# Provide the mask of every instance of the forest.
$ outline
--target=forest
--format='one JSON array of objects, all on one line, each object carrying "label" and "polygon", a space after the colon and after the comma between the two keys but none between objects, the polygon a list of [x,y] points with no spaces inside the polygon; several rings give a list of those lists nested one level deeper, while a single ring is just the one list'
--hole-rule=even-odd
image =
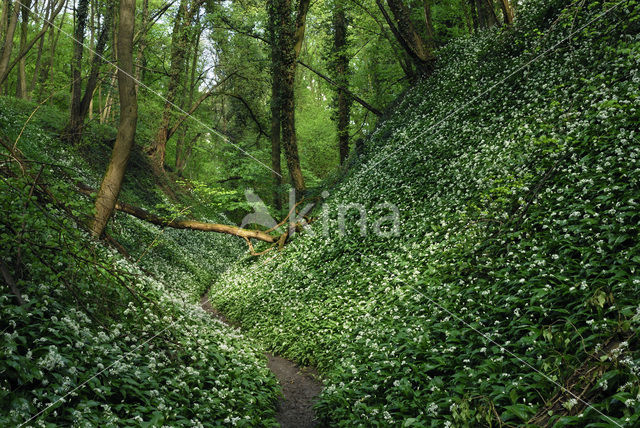
[{"label": "forest", "polygon": [[0,427],[165,427],[640,427],[640,117],[640,4],[633,0],[0,0]]}]

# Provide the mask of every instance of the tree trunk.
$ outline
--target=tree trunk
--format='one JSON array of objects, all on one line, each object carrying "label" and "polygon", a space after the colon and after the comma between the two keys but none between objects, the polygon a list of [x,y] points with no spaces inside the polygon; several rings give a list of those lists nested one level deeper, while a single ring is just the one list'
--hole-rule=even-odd
[{"label": "tree trunk", "polygon": [[434,58],[431,50],[416,30],[410,15],[410,11],[403,2],[403,0],[387,0],[387,4],[395,18],[395,22],[391,18],[387,12],[381,0],[376,0],[377,5],[391,29],[398,42],[411,58],[419,72],[423,74],[428,73],[432,70],[432,63]]},{"label": "tree trunk", "polygon": [[178,176],[182,177],[187,164],[190,158],[193,149],[197,141],[202,135],[201,131],[195,135],[188,143],[184,143],[181,152],[179,160],[176,165],[176,169]]},{"label": "tree trunk", "polygon": [[309,5],[309,0],[300,0],[295,26],[291,20],[291,0],[276,0],[278,17],[280,25],[279,42],[281,61],[281,82],[280,94],[282,142],[284,146],[285,154],[292,184],[295,189],[301,196],[304,192],[305,186],[299,159],[295,125],[295,104],[294,89],[297,58],[301,50],[306,24],[306,17]]},{"label": "tree trunk", "polygon": [[478,22],[479,28],[484,29],[497,25],[497,20],[493,6],[493,0],[475,0],[476,7],[478,16]]},{"label": "tree trunk", "polygon": [[[5,35],[5,39],[0,58],[0,85],[4,83],[9,71],[9,63],[13,47],[13,40],[20,10],[20,5],[16,2],[13,7],[13,11],[10,18]],[[0,87],[0,94],[2,94],[2,88]]]},{"label": "tree trunk", "polygon": [[102,109],[100,113],[100,119],[99,117],[100,124],[106,123],[110,113],[111,107],[113,103],[113,91],[112,89],[115,85],[117,73],[113,73],[110,80],[109,87],[108,85],[109,90],[106,95],[104,104],[102,105]]},{"label": "tree trunk", "polygon": [[[283,38],[285,40],[282,46],[283,65],[282,70],[282,86],[281,90],[282,138],[288,167],[292,184],[296,191],[303,193],[305,189],[304,179],[302,175],[298,153],[295,124],[295,101],[294,97],[295,69],[295,65],[294,52],[291,45],[291,32],[286,32]],[[288,0],[282,2],[288,2]]]},{"label": "tree trunk", "polygon": [[271,110],[271,165],[274,190],[273,200],[275,210],[279,213],[282,209],[282,199],[280,194],[282,185],[281,150],[281,128],[280,99],[280,90],[279,79],[275,77],[275,73],[272,73],[272,95],[270,108]]},{"label": "tree trunk", "polygon": [[107,223],[114,210],[121,187],[126,167],[134,141],[137,123],[137,100],[135,84],[133,77],[133,54],[132,50],[135,21],[135,0],[120,0],[120,18],[117,43],[118,47],[118,82],[120,101],[120,117],[117,135],[109,164],[96,199],[95,208],[96,213],[92,228],[93,237],[100,237],[103,233]]},{"label": "tree trunk", "polygon": [[336,79],[340,86],[337,91],[337,129],[340,164],[344,165],[349,153],[349,128],[351,100],[347,91],[349,70],[349,58],[347,54],[347,20],[343,4],[338,4],[334,6],[333,26],[334,24],[334,40],[333,53],[336,57],[335,61]]},{"label": "tree trunk", "polygon": [[281,64],[279,38],[279,19],[277,5],[277,0],[267,2],[269,24],[269,36],[271,47],[271,99],[270,103],[271,119],[271,129],[270,133],[271,149],[271,161],[272,177],[274,189],[273,200],[275,210],[279,213],[282,209],[282,199],[280,194],[282,185],[281,150]]},{"label": "tree trunk", "polygon": [[149,0],[143,0],[142,21],[142,25],[141,25],[143,33],[141,34],[137,53],[136,62],[136,90],[138,90],[139,85],[139,81],[141,80],[143,68],[146,66],[146,59],[144,53],[146,48],[147,40],[147,34],[149,22],[149,13],[148,6]]},{"label": "tree trunk", "polygon": [[[42,63],[42,56],[44,48],[45,36],[43,35],[39,41],[37,55],[33,73],[30,82],[28,86],[28,93],[30,98],[33,94],[39,76],[40,70]],[[47,26],[48,31],[48,25],[47,21],[53,10],[54,4],[53,0],[51,0],[46,3],[46,7],[42,9],[45,17],[45,19],[43,23],[43,27]]]},{"label": "tree trunk", "polygon": [[500,5],[502,10],[504,22],[505,25],[512,25],[514,20],[514,13],[510,3],[509,0],[500,0]]},{"label": "tree trunk", "polygon": [[[190,43],[191,61],[190,75],[187,101],[186,105],[187,109],[192,110],[197,82],[196,72],[198,63],[199,53],[199,47],[201,34],[198,30],[197,32],[194,43]],[[184,163],[182,158],[185,147],[185,143],[187,131],[187,127],[182,127],[182,131],[176,144],[175,168],[179,176],[184,168]]]},{"label": "tree trunk", "polygon": [[45,85],[49,78],[49,74],[53,68],[57,44],[65,21],[67,10],[67,4],[69,0],[62,0],[61,4],[64,9],[59,26],[58,32],[52,23],[55,16],[52,14],[48,20],[49,22],[49,35],[48,39],[49,51],[49,60],[45,67],[43,67],[39,78],[39,83],[38,100],[42,100],[45,89]]},{"label": "tree trunk", "polygon": [[428,44],[429,49],[434,49],[436,45],[435,38],[435,34],[432,21],[431,2],[433,0],[424,0],[424,7],[425,23],[427,35],[427,39],[426,43]]},{"label": "tree trunk", "polygon": [[[139,207],[122,202],[114,201],[114,209],[126,213],[139,219],[161,227],[171,227],[171,228],[223,233],[248,239],[255,239],[266,242],[271,243],[277,242],[278,238],[271,235],[265,231],[240,228],[236,226],[213,223],[209,223],[192,220],[166,219],[153,214]],[[77,183],[80,193],[89,195],[95,191],[82,183]]]},{"label": "tree trunk", "polygon": [[[31,4],[31,0],[22,0],[22,12],[20,39],[20,52],[24,51],[27,45],[29,18]],[[28,98],[27,93],[26,64],[26,58],[23,56],[18,63],[16,95],[19,98],[26,99]]]},{"label": "tree trunk", "polygon": [[74,45],[74,51],[73,58],[71,62],[71,70],[72,88],[70,114],[70,121],[65,132],[71,141],[78,141],[79,135],[72,135],[80,129],[81,123],[79,123],[79,108],[82,98],[82,82],[81,78],[82,68],[82,62],[84,50],[85,30],[88,12],[89,0],[79,0],[75,13],[75,17],[76,23],[74,35],[75,40]]},{"label": "tree trunk", "polygon": [[[107,5],[107,9],[103,24],[97,41],[94,54],[92,58],[90,71],[86,86],[82,95],[81,77],[80,70],[82,59],[82,53],[75,52],[79,55],[79,61],[74,69],[74,77],[80,80],[73,82],[73,90],[70,121],[65,132],[65,133],[70,142],[78,142],[82,135],[82,128],[90,107],[98,81],[99,73],[103,60],[103,56],[112,22],[113,12],[112,5]],[[81,45],[80,51],[83,49]]]},{"label": "tree trunk", "polygon": [[476,7],[476,0],[468,0],[469,2],[469,8],[472,20],[473,28],[474,32],[477,32],[479,28],[478,15],[478,13]]},{"label": "tree trunk", "polygon": [[[11,6],[11,1],[9,0],[3,0],[2,14],[0,16],[0,38],[4,37],[6,31],[9,18],[9,14],[12,9]],[[0,49],[0,53],[2,49],[2,47],[1,46]]]},{"label": "tree trunk", "polygon": [[181,0],[178,13],[176,17],[172,34],[171,53],[171,63],[169,73],[169,80],[166,95],[166,101],[161,121],[151,146],[148,151],[154,169],[157,174],[164,173],[164,164],[167,142],[171,136],[170,131],[171,127],[172,111],[176,104],[180,82],[180,78],[185,66],[185,53],[188,49],[189,33],[188,29],[192,22],[195,12],[199,10],[200,4],[197,0],[193,2],[190,8],[188,0]]}]

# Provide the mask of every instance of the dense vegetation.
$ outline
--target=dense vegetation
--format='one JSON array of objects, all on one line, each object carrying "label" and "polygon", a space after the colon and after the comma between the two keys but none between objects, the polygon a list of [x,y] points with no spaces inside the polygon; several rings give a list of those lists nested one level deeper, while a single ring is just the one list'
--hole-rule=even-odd
[{"label": "dense vegetation", "polygon": [[[457,40],[441,51],[436,73],[409,91],[367,142],[366,149],[316,214],[329,217],[312,225],[315,234],[300,235],[285,251],[257,263],[242,263],[219,279],[210,292],[213,303],[272,349],[304,363],[317,365],[327,380],[317,411],[331,426],[451,426],[491,425],[532,423],[584,426],[633,426],[640,423],[638,325],[640,321],[639,293],[638,204],[640,176],[638,139],[638,11],[635,3],[578,3],[560,10],[562,3],[530,3],[514,30],[485,32],[482,37]],[[382,201],[397,205],[401,214],[399,236],[381,237],[371,232],[373,222],[388,213],[373,207]],[[339,206],[354,202],[365,205],[369,231],[361,237],[356,209],[349,212],[353,227],[341,236],[336,215]]]},{"label": "dense vegetation", "polygon": [[[87,147],[71,148],[56,138],[64,124],[64,116],[54,108],[39,107],[18,141],[21,152],[34,163],[30,169],[58,201],[64,201],[68,212],[52,200],[45,205],[31,175],[21,176],[18,168],[5,169],[0,185],[0,204],[3,214],[0,224],[3,245],[0,254],[3,266],[19,265],[23,268],[13,276],[25,302],[17,306],[9,288],[2,287],[0,358],[0,426],[17,426],[44,411],[44,415],[28,425],[63,424],[104,426],[147,425],[195,426],[235,423],[246,426],[274,423],[274,402],[277,392],[275,380],[266,368],[260,346],[212,318],[198,306],[201,294],[224,265],[241,253],[243,247],[220,235],[161,229],[119,214],[109,231],[132,252],[130,260],[92,241],[73,221],[91,215],[89,200],[78,194],[72,185],[77,179],[95,187],[108,160],[108,145],[116,130],[105,126],[94,126]],[[174,207],[160,190],[153,187],[154,179],[143,156],[137,152],[122,199],[161,211]],[[0,99],[0,125],[4,137],[14,142],[37,105],[4,97]],[[198,204],[192,198],[184,203]]]},{"label": "dense vegetation", "polygon": [[[209,1],[1,0],[0,27],[0,426],[278,426],[280,388],[263,352],[268,351],[318,369],[325,388],[314,405],[321,426],[640,426],[639,269],[640,148],[636,129],[640,119],[640,11],[636,0],[570,1],[328,0]],[[239,328],[232,328],[199,307],[205,293],[217,311]],[[284,225],[272,228],[258,220],[236,227],[252,210]],[[244,197],[251,188],[266,204]],[[286,198],[295,189],[292,212]]]}]

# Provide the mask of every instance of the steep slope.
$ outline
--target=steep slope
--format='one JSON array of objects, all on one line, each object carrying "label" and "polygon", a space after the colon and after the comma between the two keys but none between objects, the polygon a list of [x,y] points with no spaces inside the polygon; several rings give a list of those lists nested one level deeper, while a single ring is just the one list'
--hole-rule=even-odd
[{"label": "steep slope", "polygon": [[[640,61],[639,14],[637,2],[531,2],[519,12],[519,24],[512,30],[486,32],[482,37],[455,42],[440,53],[438,70],[408,93],[367,143],[367,149],[325,201],[322,217],[283,251],[252,263],[244,261],[214,284],[209,294],[212,304],[275,351],[303,363],[316,365],[327,382],[317,410],[331,426],[466,426],[534,423],[589,426],[636,425],[640,423],[640,355],[636,330],[640,327],[639,220],[640,148],[636,130],[640,117]],[[375,233],[374,224],[392,212],[387,204],[398,208],[400,226],[395,237]],[[346,215],[346,233],[340,233],[339,210],[353,203],[363,204],[367,230],[363,237],[356,208]],[[390,232],[388,220],[381,229]]]},{"label": "steep slope", "polygon": [[[4,147],[0,147],[0,263],[2,268],[0,306],[0,426],[164,426],[241,426],[276,425],[275,406],[278,396],[277,382],[268,369],[262,348],[233,329],[214,320],[199,307],[199,298],[209,284],[245,247],[231,236],[160,229],[118,213],[108,231],[130,251],[129,259],[91,240],[80,225],[91,216],[92,201],[77,192],[75,181],[96,187],[107,161],[114,129],[91,124],[83,147],[70,147],[56,138],[65,123],[65,115],[55,109],[0,96],[0,140],[22,152],[23,164],[19,166]],[[141,153],[135,152],[122,198],[157,212],[175,215],[181,208],[172,203],[155,184]],[[177,194],[202,215],[208,211],[187,194]],[[22,295],[22,306],[7,283],[11,283]]]}]

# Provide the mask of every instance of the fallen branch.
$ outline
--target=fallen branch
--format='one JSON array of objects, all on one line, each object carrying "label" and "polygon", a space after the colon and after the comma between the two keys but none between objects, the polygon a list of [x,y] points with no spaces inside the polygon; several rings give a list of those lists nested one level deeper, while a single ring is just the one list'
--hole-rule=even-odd
[{"label": "fallen branch", "polygon": [[264,251],[256,252],[254,247],[250,239],[246,238],[244,238],[246,241],[248,245],[250,252],[251,256],[259,256],[264,254],[274,249],[275,248],[275,244],[272,245]]},{"label": "fallen branch", "polygon": [[[162,227],[169,227],[179,229],[185,229],[223,233],[248,239],[251,238],[274,244],[279,239],[263,231],[246,229],[235,226],[212,223],[201,222],[193,220],[177,220],[165,219],[155,215],[141,208],[122,202],[117,202],[115,208],[117,210],[128,214],[140,219]],[[80,192],[87,195],[90,195],[96,191],[81,183],[77,183]]]}]

